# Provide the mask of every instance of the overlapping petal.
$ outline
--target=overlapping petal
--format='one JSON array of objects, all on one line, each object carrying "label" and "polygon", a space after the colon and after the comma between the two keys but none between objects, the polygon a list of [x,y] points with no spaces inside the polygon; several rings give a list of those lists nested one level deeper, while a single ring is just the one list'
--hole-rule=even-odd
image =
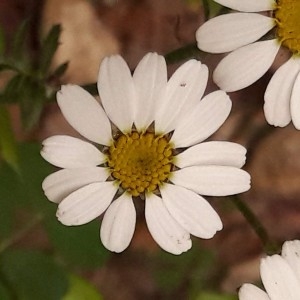
[{"label": "overlapping petal", "polygon": [[216,2],[222,5],[235,10],[246,12],[256,12],[272,10],[275,8],[276,4],[277,3],[273,0],[213,0]]},{"label": "overlapping petal", "polygon": [[294,85],[292,90],[291,99],[290,110],[291,108],[291,115],[292,121],[296,129],[300,130],[300,72],[299,72],[294,82]]},{"label": "overlapping petal", "polygon": [[77,168],[94,167],[103,163],[106,159],[105,155],[100,152],[96,147],[89,143],[73,137],[60,135],[50,137],[43,141],[43,148],[41,152],[42,157],[49,162],[54,165],[61,168]]},{"label": "overlapping petal", "polygon": [[232,92],[242,89],[252,84],[264,75],[271,66],[280,47],[279,41],[275,40],[262,41],[247,45],[236,50],[227,55],[219,64],[216,68],[213,74],[214,81],[223,91]]},{"label": "overlapping petal", "polygon": [[[275,72],[269,83],[264,96],[265,102],[264,107],[264,111],[267,122],[272,125],[281,127],[285,126],[289,124],[291,120],[291,107],[295,112],[295,102],[291,105],[291,99],[292,93],[296,78],[300,71],[300,60],[292,57]],[[296,103],[300,102],[296,98]]]},{"label": "overlapping petal", "polygon": [[112,138],[111,133],[111,127],[110,122],[105,112],[95,98],[79,86],[73,85],[64,85],[57,94],[57,102],[60,108],[60,109],[68,123],[83,136],[93,142],[104,145],[109,145]]},{"label": "overlapping petal", "polygon": [[246,191],[250,189],[250,175],[245,171],[234,167],[224,166],[193,166],[185,168],[173,172],[170,178],[170,181],[177,185],[182,186],[195,192],[202,195],[213,196],[226,196],[241,193]]},{"label": "overlapping petal", "polygon": [[200,100],[206,88],[208,76],[208,68],[199,61],[194,60],[190,60],[177,69],[168,82],[167,87],[165,91],[158,100],[155,118],[155,131],[159,133],[167,133],[173,130],[177,125],[177,124],[186,113],[193,109]]},{"label": "overlapping petal", "polygon": [[193,192],[182,187],[166,183],[160,188],[163,201],[167,209],[173,218],[188,232],[195,236],[207,239],[213,237],[217,231],[222,230],[222,223],[218,215],[207,201],[202,197]]},{"label": "overlapping petal", "polygon": [[284,299],[295,300],[300,300],[300,285],[297,279],[295,274],[285,259],[278,255],[274,255],[262,259],[261,266],[261,277],[265,288],[269,296],[273,300],[280,300]]},{"label": "overlapping petal", "polygon": [[171,142],[173,142],[176,148],[185,147],[191,146],[204,140],[214,133],[226,120],[230,112],[232,104],[230,99],[225,92],[221,91],[216,91],[204,97],[189,114],[186,114],[184,118],[178,123],[172,136]]},{"label": "overlapping petal", "polygon": [[132,197],[125,193],[113,202],[106,211],[102,221],[100,234],[102,243],[108,250],[119,253],[126,249],[130,243],[133,236],[136,222],[136,213],[134,205],[132,199]]},{"label": "overlapping petal", "polygon": [[179,154],[175,158],[175,165],[181,168],[197,165],[212,165],[231,166],[235,167],[240,168],[245,164],[246,158],[246,149],[239,144],[230,142],[220,141],[212,141],[208,142],[204,142],[191,147]]},{"label": "overlapping petal", "polygon": [[96,167],[91,167],[89,168],[63,169],[58,171],[47,176],[43,182],[42,187],[46,195],[49,200],[56,203],[60,203],[63,199],[76,190],[82,187],[91,183],[98,182],[103,182],[108,178],[109,174],[108,170],[106,168]]},{"label": "overlapping petal", "polygon": [[245,284],[240,288],[239,293],[239,299],[242,300],[271,300],[267,294],[262,290],[255,286],[251,284]]},{"label": "overlapping petal", "polygon": [[113,182],[97,182],[88,185],[79,189],[72,193],[61,202],[58,207],[57,213],[57,217],[59,221],[65,225],[71,226],[72,225],[80,225],[85,224],[91,221],[100,215],[104,212],[111,202],[117,190]]},{"label": "overlapping petal", "polygon": [[222,53],[231,51],[256,41],[264,35],[274,27],[275,23],[272,18],[258,14],[250,13],[232,13],[218,16],[207,21],[197,30],[196,37],[198,48],[204,51],[212,53]]},{"label": "overlapping petal", "polygon": [[121,56],[117,55],[104,58],[101,64],[98,79],[98,89],[102,104],[110,120],[123,132],[128,132],[131,128],[134,121],[136,106],[137,108],[137,100],[133,80],[128,66]]},{"label": "overlapping petal", "polygon": [[134,120],[135,125],[138,130],[142,131],[146,129],[154,120],[155,116],[156,103],[160,97],[166,87],[167,83],[167,69],[165,59],[161,56],[155,53],[149,53],[143,57],[143,59],[139,63],[136,68],[133,75],[133,79],[136,91],[137,97],[137,103],[136,112]]},{"label": "overlapping petal", "polygon": [[288,263],[291,268],[294,272],[296,276],[300,283],[300,241],[298,240],[294,240],[296,241],[288,241],[283,244],[282,251],[282,256]]},{"label": "overlapping petal", "polygon": [[177,221],[172,217],[162,201],[162,199],[154,194],[147,194],[146,197],[145,212],[145,216],[148,228],[153,238],[157,243],[160,247],[169,252],[177,255],[187,251],[191,248],[192,244],[189,233],[179,225]]}]

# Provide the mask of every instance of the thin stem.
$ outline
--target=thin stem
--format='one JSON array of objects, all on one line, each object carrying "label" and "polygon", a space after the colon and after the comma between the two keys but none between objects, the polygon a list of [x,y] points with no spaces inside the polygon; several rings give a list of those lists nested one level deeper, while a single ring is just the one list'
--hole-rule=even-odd
[{"label": "thin stem", "polygon": [[43,215],[39,214],[38,214],[21,229],[15,233],[15,234],[8,238],[4,240],[0,243],[0,254],[13,245],[25,236],[37,225],[43,220]]},{"label": "thin stem", "polygon": [[232,202],[236,207],[243,215],[257,235],[260,239],[267,254],[271,254],[278,253],[278,247],[270,238],[267,232],[267,231],[263,225],[250,208],[246,203],[246,202],[241,200],[237,195],[230,197],[230,198]]}]

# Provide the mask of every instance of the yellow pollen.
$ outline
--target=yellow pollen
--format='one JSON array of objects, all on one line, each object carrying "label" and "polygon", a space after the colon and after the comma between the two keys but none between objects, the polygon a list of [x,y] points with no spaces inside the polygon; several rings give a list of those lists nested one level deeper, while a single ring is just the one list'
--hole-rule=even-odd
[{"label": "yellow pollen", "polygon": [[133,133],[120,136],[109,149],[108,156],[108,165],[111,169],[111,173],[115,180],[119,181],[122,188],[134,196],[138,196],[145,192],[154,192],[163,182],[167,181],[172,170],[173,148],[166,138],[160,136],[156,136],[152,133],[143,133],[133,132]]},{"label": "yellow pollen", "polygon": [[292,52],[296,54],[300,54],[300,21],[299,23],[300,17],[300,0],[277,0],[276,10],[274,12],[277,25],[277,35],[280,42]]}]

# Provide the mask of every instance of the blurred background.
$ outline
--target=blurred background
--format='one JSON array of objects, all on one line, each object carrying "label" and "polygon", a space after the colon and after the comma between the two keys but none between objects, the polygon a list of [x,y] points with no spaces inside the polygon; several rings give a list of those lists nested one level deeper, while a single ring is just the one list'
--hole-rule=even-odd
[{"label": "blurred background", "polygon": [[[193,246],[190,251],[178,257],[167,253],[160,249],[152,239],[145,224],[143,209],[139,209],[136,230],[131,245],[121,254],[110,253],[101,244],[99,237],[101,218],[80,227],[67,227],[59,223],[55,217],[56,205],[47,200],[41,188],[42,180],[55,169],[40,158],[41,140],[55,134],[78,135],[64,120],[55,102],[55,94],[61,84],[70,83],[81,85],[94,94],[100,62],[105,56],[118,53],[124,57],[132,71],[146,52],[153,51],[167,56],[169,75],[187,58],[196,58],[208,65],[211,73],[222,56],[206,54],[197,50],[195,43],[195,31],[206,19],[224,11],[220,6],[209,0],[68,0],[0,0],[0,300],[94,300],[185,299],[208,300],[237,300],[236,291],[242,283],[259,281],[259,258],[266,253],[260,240],[235,205],[235,201],[229,197],[207,198],[223,220],[224,229],[211,240],[193,239]],[[264,90],[275,69],[288,58],[283,49],[279,54],[272,68],[263,78],[247,89],[230,94],[233,104],[232,115],[211,139],[218,140],[227,140],[240,143],[249,149],[245,169],[252,175],[252,190],[240,196],[240,200],[248,205],[266,228],[272,241],[280,246],[283,241],[300,238],[300,134],[292,125],[285,128],[274,128],[267,125],[262,112]],[[210,77],[206,93],[217,89]]]}]

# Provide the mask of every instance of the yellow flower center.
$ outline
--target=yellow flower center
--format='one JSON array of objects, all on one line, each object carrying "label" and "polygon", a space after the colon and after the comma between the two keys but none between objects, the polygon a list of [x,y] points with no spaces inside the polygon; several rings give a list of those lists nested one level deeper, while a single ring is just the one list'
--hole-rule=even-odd
[{"label": "yellow flower center", "polygon": [[291,52],[298,54],[300,53],[300,0],[278,0],[276,5],[275,16],[277,23],[277,34],[279,39],[283,46],[287,47]]},{"label": "yellow flower center", "polygon": [[152,133],[142,133],[134,132],[126,135],[122,134],[109,149],[108,158],[108,165],[112,172],[112,177],[119,182],[121,187],[132,195],[134,196],[138,196],[145,192],[151,192],[157,189],[157,187],[167,181],[172,170],[173,148],[166,138],[161,136],[157,136]]}]

